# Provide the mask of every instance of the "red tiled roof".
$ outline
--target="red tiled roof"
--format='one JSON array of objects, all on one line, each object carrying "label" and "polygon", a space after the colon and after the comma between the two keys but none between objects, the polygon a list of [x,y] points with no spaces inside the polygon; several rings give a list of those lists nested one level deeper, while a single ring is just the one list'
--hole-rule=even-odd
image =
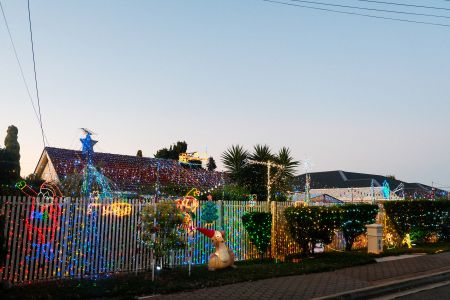
[{"label": "red tiled roof", "polygon": [[[138,191],[140,186],[148,186],[156,182],[157,178],[157,170],[159,162],[159,180],[162,185],[170,183],[186,186],[196,187],[204,189],[208,189],[221,184],[222,180],[222,172],[213,172],[202,169],[191,169],[179,165],[177,161],[144,157],[94,152],[93,157],[94,164],[103,175],[107,177],[116,184],[119,189],[123,191]],[[68,175],[81,172],[83,168],[83,157],[81,151],[49,147],[44,148],[51,161],[60,180],[62,180]]]}]

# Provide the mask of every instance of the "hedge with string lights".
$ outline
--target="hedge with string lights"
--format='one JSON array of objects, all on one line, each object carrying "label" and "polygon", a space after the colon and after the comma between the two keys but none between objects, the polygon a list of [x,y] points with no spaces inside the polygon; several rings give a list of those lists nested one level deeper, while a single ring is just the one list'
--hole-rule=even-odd
[{"label": "hedge with string lights", "polygon": [[338,229],[341,223],[340,215],[341,209],[337,206],[329,207],[309,206],[304,207],[289,207],[283,212],[287,222],[287,229],[291,236],[300,246],[304,255],[314,253],[314,247],[316,243],[321,242],[325,244],[331,244],[335,229]]},{"label": "hedge with string lights", "polygon": [[345,240],[345,250],[350,251],[355,240],[359,236],[367,231],[366,225],[371,224],[375,222],[378,211],[378,206],[370,204],[347,204],[340,207],[341,211],[341,225],[340,227],[343,233],[343,236]]},{"label": "hedge with string lights", "polygon": [[411,240],[418,242],[426,242],[432,235],[437,235],[440,240],[450,240],[450,201],[446,200],[433,201],[429,200],[413,200],[409,201],[390,201],[383,204],[388,219],[393,228],[401,237],[405,237],[407,233],[410,234]]},{"label": "hedge with string lights", "polygon": [[346,250],[351,250],[353,243],[358,236],[366,232],[366,225],[374,223],[378,212],[378,206],[369,204],[348,204],[341,206],[325,207],[309,206],[287,208],[284,213],[287,223],[288,230],[293,239],[300,245],[304,254],[313,253],[314,245],[318,242],[326,244],[331,244],[335,229],[341,229],[346,243]]},{"label": "hedge with string lights", "polygon": [[272,216],[271,212],[246,212],[242,217],[243,225],[247,232],[248,232],[251,243],[255,246],[261,256],[265,254],[270,244],[271,238]]}]

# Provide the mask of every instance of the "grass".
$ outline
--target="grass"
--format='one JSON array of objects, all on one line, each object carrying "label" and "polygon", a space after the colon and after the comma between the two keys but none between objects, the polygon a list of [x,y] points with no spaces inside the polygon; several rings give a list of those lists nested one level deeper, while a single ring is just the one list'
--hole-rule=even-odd
[{"label": "grass", "polygon": [[214,272],[208,272],[205,265],[194,266],[190,278],[187,268],[164,269],[158,273],[156,281],[151,282],[151,273],[147,272],[137,274],[120,274],[95,280],[89,279],[79,279],[61,280],[15,287],[9,290],[0,291],[0,299],[82,299],[106,297],[115,297],[119,299],[129,299],[135,296],[178,292],[207,287],[268,278],[329,271],[347,267],[373,263],[375,257],[413,253],[434,253],[444,251],[450,251],[450,243],[435,243],[437,244],[419,245],[411,249],[402,248],[398,249],[391,249],[380,255],[369,255],[363,250],[348,252],[331,252],[318,254],[313,257],[303,258],[292,256],[285,261],[276,263],[272,260],[264,260],[237,262],[238,269],[227,269]]}]

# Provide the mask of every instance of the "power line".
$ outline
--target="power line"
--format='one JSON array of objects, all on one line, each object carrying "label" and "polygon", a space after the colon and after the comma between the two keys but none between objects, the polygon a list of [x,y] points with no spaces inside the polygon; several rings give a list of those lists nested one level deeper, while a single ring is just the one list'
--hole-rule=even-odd
[{"label": "power line", "polygon": [[274,3],[289,6],[291,6],[303,8],[330,12],[343,14],[360,16],[379,19],[397,21],[411,23],[427,25],[439,26],[444,27],[450,27],[450,24],[435,23],[431,22],[418,21],[407,19],[401,19],[397,18],[380,16],[353,12],[335,10],[331,9],[316,7],[312,6],[302,5],[292,3],[288,3],[279,1],[271,0],[262,0],[262,1]]},{"label": "power line", "polygon": [[450,16],[439,15],[429,14],[418,13],[401,11],[391,10],[372,8],[355,6],[336,4],[327,3],[311,1],[295,0],[291,0],[289,1],[311,4],[319,5],[336,7],[363,10],[370,11],[383,12],[401,14],[419,16],[432,17],[441,18],[445,18],[450,19]]},{"label": "power line", "polygon": [[35,83],[36,95],[38,106],[39,117],[40,121],[40,125],[42,136],[42,140],[45,148],[46,145],[44,137],[44,131],[42,121],[42,116],[41,112],[40,101],[38,85],[36,67],[35,56],[34,47],[33,36],[31,18],[30,4],[30,0],[28,0],[28,13],[29,25],[30,37],[32,53],[33,62],[33,66]]},{"label": "power line", "polygon": [[[25,87],[30,101],[35,115],[40,126],[41,122],[39,117],[31,94],[30,89],[26,80],[22,66],[15,45],[9,25],[7,20],[6,13],[2,4],[1,0],[0,1],[0,9],[1,9],[6,28],[8,33],[10,42],[19,68],[22,79],[23,82]],[[45,141],[47,139],[44,134]]]},{"label": "power line", "polygon": [[[370,0],[354,0],[356,1],[372,3],[383,4],[398,6],[408,7],[421,8],[432,9],[439,10],[443,10],[450,11],[450,8],[438,7],[432,6],[416,5],[412,4],[408,4],[393,2],[380,1]],[[446,1],[448,0],[444,0]]]}]

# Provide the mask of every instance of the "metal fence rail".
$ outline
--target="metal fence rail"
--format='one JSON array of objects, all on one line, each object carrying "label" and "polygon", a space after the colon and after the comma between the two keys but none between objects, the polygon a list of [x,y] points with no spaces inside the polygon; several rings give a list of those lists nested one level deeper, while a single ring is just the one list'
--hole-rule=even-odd
[{"label": "metal fence rail", "polygon": [[[60,278],[83,277],[94,277],[109,273],[128,272],[151,269],[151,251],[140,240],[140,213],[146,203],[138,199],[120,202],[116,200],[100,204],[84,199],[71,198],[45,199],[22,197],[2,197],[1,213],[5,216],[5,226],[3,234],[6,239],[7,254],[5,264],[0,270],[0,279],[17,284]],[[258,202],[250,208],[247,201],[219,201],[217,203],[219,211],[219,219],[212,225],[203,224],[201,220],[201,208],[204,201],[200,201],[200,205],[196,212],[196,225],[213,229],[223,229],[226,233],[226,242],[235,254],[236,260],[256,259],[260,257],[255,248],[250,242],[241,220],[243,214],[247,211],[271,211],[273,219],[272,230],[272,246],[266,256],[281,257],[287,254],[299,252],[298,246],[288,237],[284,229],[283,209],[293,204],[274,202],[270,205],[265,202]],[[201,234],[195,234],[190,240],[185,250],[175,251],[163,259],[165,265],[180,266],[187,264],[190,257],[194,265],[207,263],[209,256],[214,250],[208,238]]]}]

